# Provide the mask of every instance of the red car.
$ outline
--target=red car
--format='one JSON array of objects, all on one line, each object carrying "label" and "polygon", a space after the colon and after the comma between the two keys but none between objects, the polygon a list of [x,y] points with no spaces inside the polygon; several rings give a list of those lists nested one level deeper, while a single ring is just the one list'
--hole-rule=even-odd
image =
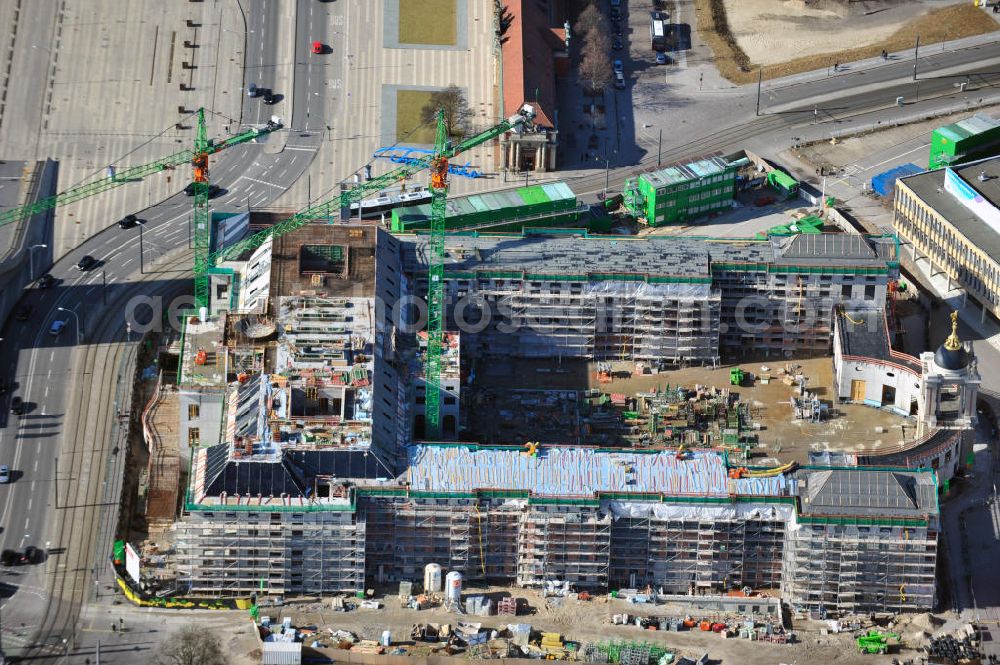
[{"label": "red car", "polygon": [[320,41],[315,41],[312,45],[312,54],[322,54],[324,49],[323,45]]}]

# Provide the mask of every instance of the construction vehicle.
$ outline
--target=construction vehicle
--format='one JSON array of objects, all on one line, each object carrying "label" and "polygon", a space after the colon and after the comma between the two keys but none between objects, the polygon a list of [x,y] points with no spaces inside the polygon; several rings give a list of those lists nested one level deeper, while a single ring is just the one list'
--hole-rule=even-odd
[{"label": "construction vehicle", "polygon": [[743,382],[745,377],[743,369],[736,367],[730,369],[730,384],[736,386],[741,386]]},{"label": "construction vehicle", "polygon": [[373,191],[377,191],[417,173],[425,168],[431,168],[432,213],[429,237],[428,314],[428,339],[425,372],[425,435],[429,440],[438,436],[440,429],[440,370],[443,339],[444,273],[444,248],[448,160],[459,154],[513,130],[519,131],[532,122],[535,116],[534,106],[525,104],[513,115],[490,128],[451,146],[447,140],[448,134],[443,110],[438,113],[434,154],[403,165],[381,176],[367,180],[334,198],[303,210],[291,217],[214,253],[205,253],[205,260],[195,262],[196,296],[199,290],[199,283],[204,283],[207,296],[208,276],[218,262],[257,248],[272,238],[279,237],[296,229],[315,219],[329,219]]},{"label": "construction vehicle", "polygon": [[888,639],[901,639],[899,634],[889,632],[885,633],[875,630],[869,630],[867,634],[860,636],[856,638],[856,644],[859,649],[860,653],[869,654],[886,654],[888,651]]},{"label": "construction vehicle", "polygon": [[[130,183],[139,181],[147,176],[173,169],[186,163],[193,163],[197,151],[188,149],[147,164],[120,170],[112,166],[107,167],[105,177],[99,180],[85,183],[27,205],[10,209],[0,213],[0,227],[5,225],[29,218],[36,214]],[[203,142],[205,150],[212,154],[234,146],[248,142],[281,128],[282,124],[280,118],[272,117],[265,127],[251,129],[228,138],[216,141],[205,138]],[[204,109],[198,109],[199,132],[204,131]]]}]

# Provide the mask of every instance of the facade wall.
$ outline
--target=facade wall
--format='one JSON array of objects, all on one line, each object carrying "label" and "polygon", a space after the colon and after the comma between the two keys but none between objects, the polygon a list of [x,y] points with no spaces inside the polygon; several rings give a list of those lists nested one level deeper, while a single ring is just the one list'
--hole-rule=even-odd
[{"label": "facade wall", "polygon": [[[215,445],[221,442],[224,425],[224,410],[225,394],[224,389],[182,389],[179,390],[180,444],[182,452],[188,447],[193,448]],[[182,453],[182,462],[187,465],[187,455]]]},{"label": "facade wall", "polygon": [[364,517],[350,511],[268,512],[265,505],[259,512],[227,511],[221,506],[219,511],[192,511],[177,523],[177,562],[181,577],[188,581],[192,595],[231,596],[261,593],[272,595],[351,592],[364,589],[366,531]]},{"label": "facade wall", "polygon": [[718,269],[713,271],[713,278],[722,295],[720,343],[723,351],[738,354],[746,350],[773,355],[788,355],[805,352],[826,353],[830,350],[834,305],[844,302],[858,302],[875,309],[885,308],[889,275],[860,275],[841,273],[832,268],[826,271],[809,273],[783,272],[779,265],[768,270],[740,270]]},{"label": "facade wall", "polygon": [[832,613],[846,614],[855,613],[921,611],[934,607],[937,542],[937,529],[924,526],[880,526],[815,524],[800,526],[789,531],[785,551],[784,566],[786,571],[783,596],[795,610],[817,614]]},{"label": "facade wall", "polygon": [[973,244],[948,221],[920,199],[907,187],[905,179],[897,182],[894,204],[894,226],[898,234],[910,242],[917,258],[926,257],[931,261],[933,269],[942,271],[952,280],[956,281],[976,300],[996,316],[1000,316],[1000,263],[983,249]]},{"label": "facade wall", "polygon": [[362,497],[357,512],[276,513],[193,512],[178,523],[179,569],[190,578],[193,594],[230,596],[257,592],[264,578],[266,594],[350,592],[367,584],[422,580],[425,565],[436,562],[447,571],[459,571],[469,581],[538,586],[549,580],[568,580],[580,589],[651,586],[671,594],[717,594],[740,588],[776,589],[796,610],[830,615],[877,611],[920,611],[933,607],[937,536],[936,519],[926,525],[890,526],[847,524],[803,524],[786,512],[753,511],[742,516],[711,515],[674,517],[650,515],[615,516],[601,505],[544,504],[467,498]]},{"label": "facade wall", "polygon": [[[835,364],[835,376],[837,393],[839,400],[860,402],[871,406],[890,408],[901,415],[916,415],[920,408],[920,375],[900,365],[871,359],[859,360],[849,359]],[[862,385],[856,382],[863,382],[863,397],[859,400],[854,398]]]}]

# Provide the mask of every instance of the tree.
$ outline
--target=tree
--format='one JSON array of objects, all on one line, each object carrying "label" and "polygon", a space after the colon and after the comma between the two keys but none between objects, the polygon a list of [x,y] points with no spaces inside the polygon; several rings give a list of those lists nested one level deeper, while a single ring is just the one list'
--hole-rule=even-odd
[{"label": "tree", "polygon": [[188,626],[170,635],[161,645],[153,661],[157,665],[228,665],[229,661],[216,636],[208,631],[192,626]]},{"label": "tree", "polygon": [[453,84],[443,90],[432,93],[428,102],[421,110],[421,119],[424,124],[436,124],[438,109],[444,109],[444,117],[449,136],[454,137],[461,137],[467,133],[469,120],[473,114],[467,103],[464,91],[459,87]]},{"label": "tree", "polygon": [[574,28],[576,34],[582,37],[586,37],[589,33],[603,24],[605,20],[603,15],[597,8],[595,4],[589,3],[581,12],[577,18]]},{"label": "tree", "polygon": [[613,71],[606,46],[601,39],[589,39],[583,49],[582,57],[579,68],[579,74],[585,81],[589,82],[590,90],[595,92],[603,90],[611,83],[613,76]]}]

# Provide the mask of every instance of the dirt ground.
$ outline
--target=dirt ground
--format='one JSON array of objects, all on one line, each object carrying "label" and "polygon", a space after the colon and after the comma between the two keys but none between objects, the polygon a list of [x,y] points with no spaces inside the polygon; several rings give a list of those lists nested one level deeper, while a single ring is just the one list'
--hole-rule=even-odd
[{"label": "dirt ground", "polygon": [[757,69],[761,67],[765,79],[778,78],[796,73],[829,67],[834,62],[845,63],[878,56],[883,49],[891,53],[913,48],[918,34],[922,46],[995,31],[1000,25],[984,10],[965,0],[937,0],[849,2],[842,0],[695,0],[699,34],[712,49],[721,75],[735,83],[749,83],[757,78]]},{"label": "dirt ground", "polygon": [[[616,379],[609,383],[598,384],[595,364],[578,361],[553,362],[513,359],[506,363],[478,367],[476,384],[469,390],[487,389],[502,397],[491,402],[479,403],[472,411],[472,440],[484,443],[514,445],[540,440],[544,443],[571,443],[575,441],[546,440],[541,432],[549,429],[558,409],[548,405],[520,409],[503,401],[503,391],[512,389],[559,390],[585,390],[596,387],[607,393],[620,393],[630,396],[640,392],[679,386],[690,388],[700,385],[732,390],[738,393],[741,401],[752,403],[756,421],[762,425],[754,455],[754,464],[794,461],[805,464],[810,451],[832,450],[862,453],[896,445],[915,436],[915,422],[886,411],[856,404],[834,404],[832,360],[828,357],[795,360],[796,371],[807,376],[807,388],[829,406],[831,418],[818,424],[794,419],[789,400],[797,390],[773,378],[767,386],[757,381],[738,387],[729,386],[729,365],[717,368],[697,367]],[[519,412],[523,425],[514,430],[498,430],[499,411],[508,407]],[[739,367],[756,375],[768,370],[773,375],[783,364],[744,363]]]},{"label": "dirt ground", "polygon": [[[548,609],[536,591],[521,589],[504,589],[501,594],[524,598],[538,613],[520,617],[469,617],[446,612],[439,607],[419,611],[400,608],[398,599],[393,596],[384,597],[385,605],[379,610],[356,610],[344,613],[330,611],[328,602],[299,604],[271,611],[272,620],[278,616],[290,616],[295,625],[314,625],[324,634],[327,629],[352,631],[359,639],[378,639],[383,630],[391,630],[394,645],[407,641],[411,627],[418,623],[454,624],[459,621],[481,622],[484,627],[501,628],[508,623],[531,623],[533,630],[558,632],[567,640],[602,643],[613,640],[644,641],[665,645],[679,655],[695,659],[707,652],[714,663],[741,665],[775,665],[779,663],[829,663],[887,665],[893,657],[915,658],[915,652],[895,647],[892,653],[883,657],[858,654],[851,634],[823,635],[819,631],[825,624],[800,620],[791,627],[798,641],[793,644],[774,644],[722,638],[716,633],[696,631],[669,632],[643,630],[635,626],[611,625],[611,615],[619,613],[638,615],[669,615],[663,608],[630,604],[602,596],[588,602],[567,599],[560,609]],[[418,654],[428,647],[403,644],[403,648]]]}]

